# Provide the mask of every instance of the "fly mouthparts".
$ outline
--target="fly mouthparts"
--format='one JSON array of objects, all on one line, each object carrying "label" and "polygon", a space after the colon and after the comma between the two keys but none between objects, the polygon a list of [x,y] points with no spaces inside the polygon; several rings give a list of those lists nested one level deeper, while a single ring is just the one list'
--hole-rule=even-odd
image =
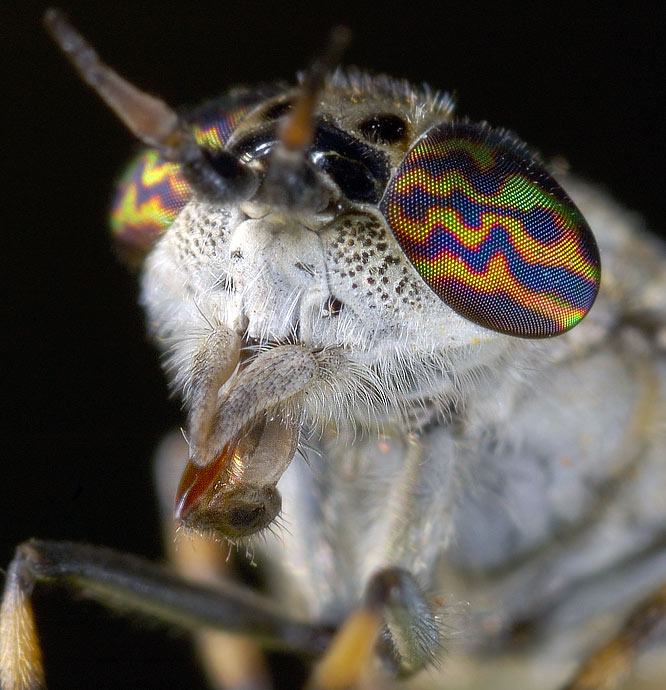
[{"label": "fly mouthparts", "polygon": [[281,498],[276,486],[278,481],[292,460],[298,445],[301,424],[296,421],[263,415],[238,437],[226,444],[215,460],[200,468],[190,459],[183,473],[177,490],[174,518],[187,528],[210,533],[233,542],[267,528],[279,514],[281,507]]}]

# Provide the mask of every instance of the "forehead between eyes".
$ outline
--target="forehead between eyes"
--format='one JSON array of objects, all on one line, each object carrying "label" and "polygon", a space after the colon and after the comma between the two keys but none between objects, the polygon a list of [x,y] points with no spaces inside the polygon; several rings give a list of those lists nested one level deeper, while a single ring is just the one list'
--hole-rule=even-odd
[{"label": "forehead between eyes", "polygon": [[[431,127],[451,119],[453,108],[452,100],[447,96],[431,92],[425,87],[419,89],[407,83],[384,76],[373,76],[363,72],[353,70],[345,72],[339,71],[329,77],[319,96],[315,116],[330,122],[357,138],[385,151],[394,167],[398,165],[415,140]],[[276,114],[282,118],[288,111],[288,105],[296,99],[300,92],[297,88],[287,89],[276,95],[261,102],[244,118],[231,137],[229,145],[249,132],[266,126]],[[371,118],[384,115],[394,115],[405,121],[406,129],[405,135],[399,142],[389,143],[373,140],[369,141],[360,129],[361,125]]]}]

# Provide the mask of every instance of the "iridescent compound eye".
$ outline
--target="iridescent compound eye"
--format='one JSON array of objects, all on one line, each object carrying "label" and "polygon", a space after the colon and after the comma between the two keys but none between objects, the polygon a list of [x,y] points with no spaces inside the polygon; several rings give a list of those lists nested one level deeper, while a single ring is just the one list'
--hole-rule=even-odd
[{"label": "iridescent compound eye", "polygon": [[600,276],[599,254],[592,232],[573,202],[522,142],[505,132],[470,123],[447,123],[431,128],[409,152],[388,185],[380,207],[402,250],[428,286],[450,307],[466,318],[490,329],[518,337],[551,337],[572,328],[589,310],[597,294]]},{"label": "iridescent compound eye", "polygon": [[[178,164],[167,160],[156,149],[146,149],[134,158],[119,181],[112,205],[110,223],[113,236],[120,254],[131,264],[138,264],[157,239],[174,220],[192,196],[192,191]],[[257,99],[257,96],[248,96],[233,105],[223,100],[210,102],[184,117],[197,143],[212,156],[223,149],[235,127]]]}]

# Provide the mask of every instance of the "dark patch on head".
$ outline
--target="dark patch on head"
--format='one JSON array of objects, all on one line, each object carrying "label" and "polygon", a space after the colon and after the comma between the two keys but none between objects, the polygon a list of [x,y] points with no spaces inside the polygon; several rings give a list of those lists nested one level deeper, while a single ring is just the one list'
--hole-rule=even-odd
[{"label": "dark patch on head", "polygon": [[378,143],[389,144],[395,143],[401,140],[405,137],[407,130],[407,125],[405,121],[397,115],[391,114],[380,114],[367,119],[359,125],[359,129],[362,134],[367,140]]},{"label": "dark patch on head", "polygon": [[310,276],[315,276],[316,272],[315,268],[310,264],[305,264],[299,261],[294,264],[296,268],[302,271]]},{"label": "dark patch on head", "polygon": [[251,133],[243,137],[232,146],[231,152],[238,157],[241,161],[246,162],[260,158],[271,152],[277,141],[275,129],[276,128],[272,127],[258,132]]},{"label": "dark patch on head", "polygon": [[283,102],[276,103],[270,106],[266,111],[264,115],[265,119],[273,121],[278,119],[292,109],[293,105],[291,101],[281,101]]},{"label": "dark patch on head", "polygon": [[332,296],[328,298],[328,299],[324,306],[323,311],[323,315],[330,317],[338,316],[344,307],[344,303]]},{"label": "dark patch on head", "polygon": [[372,148],[329,122],[321,120],[317,125],[313,144],[309,151],[313,162],[330,176],[347,198],[353,201],[377,204],[388,182],[389,169],[388,160],[384,153]]}]

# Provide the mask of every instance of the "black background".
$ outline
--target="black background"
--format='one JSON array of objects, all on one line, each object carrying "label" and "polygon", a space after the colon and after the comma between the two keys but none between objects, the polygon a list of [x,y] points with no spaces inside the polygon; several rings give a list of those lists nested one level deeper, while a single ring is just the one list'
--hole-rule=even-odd
[{"label": "black background", "polygon": [[[169,400],[155,354],[144,336],[142,316],[136,304],[136,281],[115,259],[106,230],[106,213],[112,182],[133,147],[131,136],[80,82],[39,25],[43,6],[15,3],[1,7],[2,65],[4,180],[0,188],[4,290],[3,342],[3,387],[0,564],[9,563],[14,544],[32,536],[90,541],[159,558],[160,545],[151,484],[150,457],[159,436],[180,423],[179,405]],[[130,3],[71,0],[64,5],[72,19],[119,72],[174,105],[196,103],[233,85],[291,77],[307,64],[331,25],[345,22],[355,34],[346,62],[456,92],[459,113],[511,128],[547,156],[563,154],[579,174],[599,181],[630,208],[640,211],[653,229],[663,227],[663,97],[663,16],[634,15],[638,2],[616,11],[543,2],[522,6],[505,3],[393,3],[290,2],[282,10],[264,2]],[[94,604],[69,604],[65,594],[40,594],[38,603],[50,688],[203,688],[203,680],[189,658],[187,640],[171,631],[152,631],[102,613]]]}]

